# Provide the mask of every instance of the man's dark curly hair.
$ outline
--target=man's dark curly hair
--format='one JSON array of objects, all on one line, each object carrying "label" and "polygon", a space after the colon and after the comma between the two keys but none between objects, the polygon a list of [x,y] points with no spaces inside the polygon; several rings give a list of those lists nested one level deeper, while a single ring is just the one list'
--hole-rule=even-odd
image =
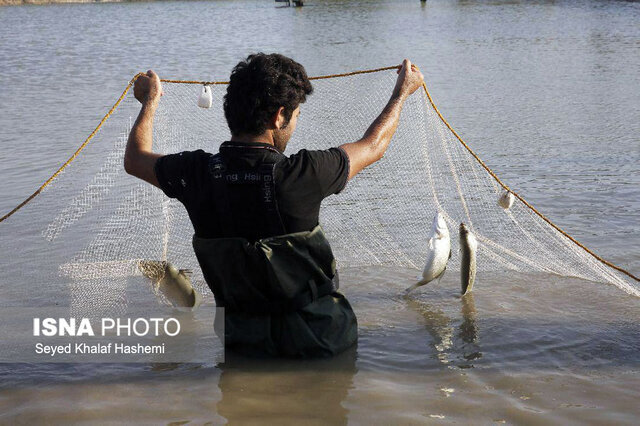
[{"label": "man's dark curly hair", "polygon": [[306,96],[311,94],[313,90],[312,86],[302,65],[289,58],[279,54],[270,54],[259,53],[249,55],[246,60],[242,61],[236,65],[231,74],[230,80],[224,100],[224,110],[226,119],[232,135],[260,135],[266,130],[269,121],[281,106],[283,106],[287,125],[295,109],[306,100]]}]

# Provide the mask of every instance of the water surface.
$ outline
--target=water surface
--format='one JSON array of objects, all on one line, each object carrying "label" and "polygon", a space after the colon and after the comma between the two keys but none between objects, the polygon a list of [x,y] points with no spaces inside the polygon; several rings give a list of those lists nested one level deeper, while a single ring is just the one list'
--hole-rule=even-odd
[{"label": "water surface", "polygon": [[[0,211],[6,212],[39,186],[86,137],[135,73],[152,67],[164,78],[225,80],[234,64],[251,51],[277,51],[296,58],[313,76],[390,65],[409,57],[421,67],[440,111],[501,178],[573,235],[610,260],[640,273],[640,139],[640,3],[619,1],[444,1],[308,1],[304,9],[283,8],[270,2],[237,1],[175,2],[0,7],[0,177]],[[361,323],[359,347],[332,361],[261,363],[229,358],[226,364],[114,365],[0,365],[0,422],[139,421],[145,423],[195,422],[346,423],[411,424],[431,422],[585,423],[635,423],[640,386],[640,336],[638,300],[612,286],[550,276],[480,275],[474,295],[460,300],[454,275],[406,300],[398,295],[415,272],[399,269],[344,270],[342,289],[350,299]],[[15,277],[0,279],[0,301],[15,297]]]}]

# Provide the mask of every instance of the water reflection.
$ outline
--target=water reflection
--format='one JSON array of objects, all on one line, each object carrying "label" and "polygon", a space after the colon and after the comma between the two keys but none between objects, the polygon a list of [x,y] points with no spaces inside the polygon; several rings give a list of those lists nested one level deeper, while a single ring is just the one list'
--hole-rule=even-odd
[{"label": "water reflection", "polygon": [[408,296],[405,298],[409,308],[420,315],[425,328],[432,338],[432,345],[439,361],[446,365],[458,359],[456,365],[460,368],[474,368],[472,361],[480,359],[482,355],[478,335],[478,327],[476,321],[476,311],[473,293],[461,297],[461,313],[462,319],[456,328],[457,320],[452,319],[441,309],[435,307],[425,301]]},{"label": "water reflection", "polygon": [[330,359],[310,360],[275,360],[253,359],[227,352],[224,363],[217,365],[221,372],[218,384],[222,396],[216,407],[216,412],[232,423],[259,422],[264,418],[285,420],[289,423],[307,423],[311,421],[327,424],[347,424],[349,410],[342,404],[353,385],[353,379],[356,373],[357,344],[343,353]]},{"label": "water reflection", "polygon": [[[461,353],[464,359],[468,361],[472,361],[481,358],[482,356],[478,342],[478,328],[476,322],[476,311],[473,293],[469,293],[461,297],[461,312],[463,320],[459,327],[459,331],[458,336],[462,342],[461,345]],[[467,367],[474,367],[470,363]],[[460,364],[461,369],[465,367]]]}]

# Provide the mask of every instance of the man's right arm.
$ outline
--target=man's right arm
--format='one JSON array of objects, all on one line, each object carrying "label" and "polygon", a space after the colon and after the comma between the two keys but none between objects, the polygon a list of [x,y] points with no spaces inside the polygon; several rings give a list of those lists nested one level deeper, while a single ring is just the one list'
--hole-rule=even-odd
[{"label": "man's right arm", "polygon": [[422,73],[405,58],[398,72],[398,78],[392,96],[382,112],[369,127],[362,138],[355,142],[344,144],[340,146],[348,156],[350,165],[349,174],[349,180],[365,168],[382,158],[397,128],[402,107],[407,97],[416,91],[423,83],[424,78]]}]

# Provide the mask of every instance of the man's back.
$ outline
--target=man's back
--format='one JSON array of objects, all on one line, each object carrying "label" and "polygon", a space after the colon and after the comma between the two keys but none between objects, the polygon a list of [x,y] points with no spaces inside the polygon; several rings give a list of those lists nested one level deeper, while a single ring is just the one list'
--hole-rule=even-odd
[{"label": "man's back", "polygon": [[195,230],[193,245],[204,276],[216,299],[217,305],[225,307],[225,337],[227,346],[251,355],[302,356],[329,356],[340,352],[357,342],[357,319],[347,299],[338,291],[336,264],[330,245],[318,223],[320,204],[324,198],[343,189],[347,181],[382,157],[398,125],[400,112],[405,99],[422,84],[422,76],[406,59],[398,71],[399,76],[389,102],[360,139],[325,151],[301,151],[287,158],[282,154],[296,127],[301,105],[314,90],[303,66],[279,54],[259,54],[249,56],[232,70],[223,105],[232,140],[223,144],[218,155],[197,151],[165,156],[151,151],[153,120],[162,92],[160,78],[151,71],[135,80],[134,93],[143,106],[130,134],[124,161],[127,172],[160,188],[170,197],[179,199],[186,207]]},{"label": "man's back", "polygon": [[[288,158],[269,144],[238,142],[226,142],[221,145],[219,154],[229,170],[244,173],[256,172],[263,163],[274,163],[275,195],[279,215],[286,233],[309,231],[317,225],[321,201],[329,195],[340,192],[346,184],[349,171],[349,161],[343,150],[336,148],[320,151],[302,150]],[[242,237],[252,241],[271,236],[265,222],[268,216],[264,214],[260,185],[238,184],[228,179],[228,204],[231,210],[224,216],[233,218],[233,226],[226,226],[219,216],[219,204],[224,203],[223,194],[218,194],[212,182],[210,164],[213,154],[198,150],[163,156],[156,162],[155,171],[160,186],[167,196],[176,198],[184,204],[193,223],[196,236],[203,238]]]}]

